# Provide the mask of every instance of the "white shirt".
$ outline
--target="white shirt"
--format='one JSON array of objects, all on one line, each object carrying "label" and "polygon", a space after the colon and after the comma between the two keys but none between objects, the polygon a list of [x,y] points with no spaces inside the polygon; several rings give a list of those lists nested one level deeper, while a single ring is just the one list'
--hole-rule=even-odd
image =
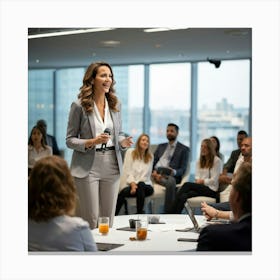
[{"label": "white shirt", "polygon": [[[106,128],[109,128],[111,131],[110,139],[108,141],[106,145],[106,147],[115,146],[113,145],[114,141],[114,135],[113,130],[114,128],[113,123],[110,112],[107,100],[105,97],[105,106],[104,123],[101,117],[98,109],[94,101],[94,119],[96,132],[96,136],[97,136],[103,133]],[[95,148],[101,148],[102,144],[97,144]]]},{"label": "white shirt", "polygon": [[214,159],[214,163],[212,167],[213,168],[202,168],[201,169],[199,160],[197,161],[196,166],[195,179],[203,179],[204,181],[204,185],[208,186],[210,189],[216,192],[218,190],[219,186],[219,175],[221,174],[223,166],[221,159],[219,157],[215,156]]},{"label": "white shirt", "polygon": [[36,162],[40,159],[44,157],[49,156],[53,154],[52,152],[52,148],[50,146],[46,146],[46,148],[40,148],[38,152],[33,145],[28,145],[28,168],[33,168]]},{"label": "white shirt", "polygon": [[239,157],[235,165],[234,171],[233,174],[236,173],[236,172],[240,166],[244,161],[244,156],[240,153]]},{"label": "white shirt", "polygon": [[151,160],[147,163],[143,162],[145,161],[139,159],[133,160],[132,155],[132,151],[135,149],[128,149],[126,152],[124,162],[123,169],[126,176],[126,182],[129,186],[131,182],[135,182],[136,184],[141,181],[149,185],[152,185],[151,178],[152,169],[153,165],[153,154]]},{"label": "white shirt", "polygon": [[174,153],[176,147],[177,141],[176,141],[172,144],[170,144],[168,143],[167,147],[164,152],[155,166],[155,168],[162,167],[169,167],[169,164],[172,157]]}]

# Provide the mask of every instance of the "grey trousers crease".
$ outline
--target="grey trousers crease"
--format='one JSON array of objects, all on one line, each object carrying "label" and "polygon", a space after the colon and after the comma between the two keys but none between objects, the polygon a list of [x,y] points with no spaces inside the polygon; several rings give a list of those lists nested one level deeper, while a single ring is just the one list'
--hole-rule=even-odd
[{"label": "grey trousers crease", "polygon": [[91,229],[98,227],[98,217],[107,216],[110,218],[110,227],[112,227],[114,219],[117,199],[118,196],[120,175],[115,151],[106,151],[105,153],[101,152],[96,152],[92,168],[88,176],[84,178],[75,178],[74,177],[78,195],[78,202],[76,212],[77,216],[81,217],[89,223]]},{"label": "grey trousers crease", "polygon": [[174,177],[172,176],[168,176],[165,178],[161,178],[160,183],[160,184],[166,188],[165,195],[164,209],[165,213],[169,213],[169,209],[171,206],[175,198],[176,190],[176,181]]}]

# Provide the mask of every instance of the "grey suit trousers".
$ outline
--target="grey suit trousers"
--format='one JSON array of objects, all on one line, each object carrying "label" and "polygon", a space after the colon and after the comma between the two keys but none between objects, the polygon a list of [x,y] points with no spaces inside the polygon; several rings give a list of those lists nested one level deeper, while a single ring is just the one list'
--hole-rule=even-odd
[{"label": "grey suit trousers", "polygon": [[89,223],[91,229],[98,227],[98,217],[105,216],[110,217],[110,227],[112,227],[114,218],[119,188],[119,182],[120,176],[118,164],[115,151],[96,152],[95,155],[94,162],[89,175],[83,178],[79,178],[75,177],[75,182],[79,199],[76,211],[76,215],[81,217]]},{"label": "grey suit trousers", "polygon": [[160,185],[164,186],[166,189],[165,193],[164,210],[165,213],[169,213],[169,210],[175,198],[176,192],[176,181],[174,177],[172,176],[169,176],[161,178],[160,183]]}]

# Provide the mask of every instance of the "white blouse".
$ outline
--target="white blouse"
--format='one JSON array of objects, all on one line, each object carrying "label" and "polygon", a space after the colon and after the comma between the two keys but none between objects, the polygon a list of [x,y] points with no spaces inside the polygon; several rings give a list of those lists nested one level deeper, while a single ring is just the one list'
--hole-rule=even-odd
[{"label": "white blouse", "polygon": [[199,160],[197,161],[196,166],[195,179],[203,179],[204,181],[204,185],[208,186],[211,189],[216,192],[218,190],[219,186],[219,176],[222,172],[223,165],[221,159],[215,155],[213,167],[211,168],[202,168],[201,169]]},{"label": "white blouse", "polygon": [[28,145],[28,168],[33,168],[36,162],[37,161],[42,158],[48,156],[52,155],[53,154],[52,149],[50,146],[46,146],[46,148],[41,148],[37,153],[37,150],[32,145]]},{"label": "white blouse", "polygon": [[142,160],[137,159],[133,161],[132,155],[132,151],[135,149],[129,149],[126,151],[123,168],[123,172],[125,173],[126,178],[126,182],[128,185],[132,182],[135,182],[136,184],[141,181],[149,185],[152,185],[151,179],[151,175],[153,166],[153,154],[151,160],[147,163],[146,163]]},{"label": "white blouse", "polygon": [[[94,104],[94,119],[96,132],[96,136],[97,136],[103,133],[106,128],[109,128],[111,131],[110,139],[108,141],[106,145],[106,147],[114,146],[113,145],[114,141],[114,137],[113,128],[114,130],[113,122],[111,117],[108,103],[106,97],[105,100],[105,108],[104,123],[101,117],[98,109],[95,103]],[[101,148],[102,144],[98,144],[95,148]]]}]

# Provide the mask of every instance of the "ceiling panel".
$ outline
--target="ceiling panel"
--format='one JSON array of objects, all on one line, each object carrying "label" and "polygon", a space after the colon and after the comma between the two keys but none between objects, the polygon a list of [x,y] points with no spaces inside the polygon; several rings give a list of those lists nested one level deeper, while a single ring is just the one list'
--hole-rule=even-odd
[{"label": "ceiling panel", "polygon": [[[40,38],[32,39],[28,39],[28,60],[29,68],[57,68],[87,66],[92,62],[102,60],[114,65],[149,63],[177,62],[190,61],[204,61],[208,58],[213,59],[225,60],[232,59],[246,59],[251,58],[251,29],[247,28],[193,28],[149,33],[143,32],[143,28],[118,28],[108,31]],[[64,30],[67,28],[29,28],[29,34],[38,34],[38,33]],[[116,45],[110,44],[110,41],[116,41],[120,43]]]}]

